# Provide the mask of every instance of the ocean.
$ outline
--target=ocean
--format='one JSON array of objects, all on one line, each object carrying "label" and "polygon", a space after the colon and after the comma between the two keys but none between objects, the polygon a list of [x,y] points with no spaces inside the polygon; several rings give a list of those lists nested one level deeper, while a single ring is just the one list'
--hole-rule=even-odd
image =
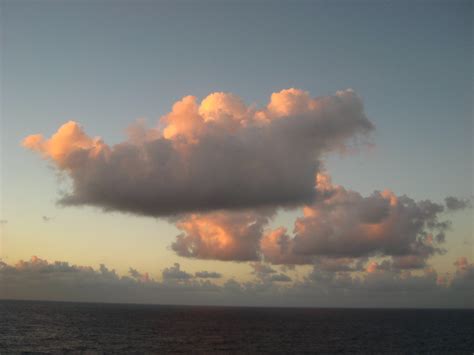
[{"label": "ocean", "polygon": [[474,354],[474,310],[390,309],[328,309],[306,308],[260,308],[144,305],[46,302],[32,301],[0,301],[0,353],[36,352],[41,353],[85,352],[90,353],[306,353],[430,353]]}]

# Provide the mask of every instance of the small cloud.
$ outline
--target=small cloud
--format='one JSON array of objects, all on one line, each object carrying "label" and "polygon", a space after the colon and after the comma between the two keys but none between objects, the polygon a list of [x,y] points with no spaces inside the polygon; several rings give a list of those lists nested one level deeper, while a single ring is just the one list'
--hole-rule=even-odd
[{"label": "small cloud", "polygon": [[280,273],[282,274],[272,275],[270,279],[271,281],[280,282],[289,282],[293,280],[288,276],[286,274]]},{"label": "small cloud", "polygon": [[222,274],[215,272],[201,271],[195,273],[195,277],[200,278],[221,278],[222,276]]},{"label": "small cloud", "polygon": [[461,199],[451,196],[445,198],[445,203],[448,210],[449,211],[456,211],[465,209],[470,208],[472,208],[472,204],[471,199]]},{"label": "small cloud", "polygon": [[43,222],[48,222],[52,220],[53,218],[54,217],[50,217],[43,215],[42,218]]},{"label": "small cloud", "polygon": [[289,282],[293,280],[290,277],[283,273],[277,273],[277,271],[268,265],[261,263],[251,263],[250,265],[253,269],[252,274],[256,275],[256,277],[262,281],[279,282]]},{"label": "small cloud", "polygon": [[163,269],[162,275],[164,280],[187,280],[192,278],[193,276],[190,274],[180,269],[180,264],[178,263],[173,263],[175,264],[171,267]]},{"label": "small cloud", "polygon": [[4,225],[8,223],[8,220],[4,219],[1,219],[0,221],[0,225]]},{"label": "small cloud", "polygon": [[276,273],[276,270],[275,270],[268,265],[262,263],[256,262],[255,263],[251,263],[250,265],[253,269],[252,274],[254,274],[258,276],[262,276]]},{"label": "small cloud", "polygon": [[129,273],[132,277],[138,281],[147,282],[148,282],[151,280],[148,273],[147,272],[143,273],[141,273],[137,270],[133,268],[130,267],[129,269]]}]

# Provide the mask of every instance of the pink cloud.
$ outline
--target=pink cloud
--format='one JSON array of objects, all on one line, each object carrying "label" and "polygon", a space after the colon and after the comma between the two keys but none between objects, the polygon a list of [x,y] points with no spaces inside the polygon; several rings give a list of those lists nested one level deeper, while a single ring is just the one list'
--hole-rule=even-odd
[{"label": "pink cloud", "polygon": [[49,138],[38,135],[30,135],[23,140],[23,146],[37,152],[51,161],[72,180],[72,188],[60,202],[65,205],[90,205],[112,210],[156,217],[182,213],[212,211],[223,209],[233,210],[261,207],[295,206],[312,201],[315,197],[313,178],[320,168],[322,154],[342,148],[348,141],[371,131],[373,126],[364,113],[361,99],[351,90],[337,92],[334,96],[311,98],[307,92],[292,88],[272,94],[269,104],[260,109],[245,105],[242,100],[233,94],[219,92],[211,94],[200,102],[193,96],[186,96],[174,104],[171,111],[160,119],[156,127],[147,128],[139,121],[127,129],[128,140],[112,146],[108,145],[99,138],[92,138],[75,122],[68,122]]}]

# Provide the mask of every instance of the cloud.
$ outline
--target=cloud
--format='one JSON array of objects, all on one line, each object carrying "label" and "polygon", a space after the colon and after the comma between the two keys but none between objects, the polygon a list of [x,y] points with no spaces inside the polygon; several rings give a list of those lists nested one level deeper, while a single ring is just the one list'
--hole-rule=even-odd
[{"label": "cloud", "polygon": [[259,259],[258,251],[260,238],[263,232],[263,228],[274,213],[274,210],[268,209],[262,209],[258,210],[229,212],[221,211],[202,214],[195,214],[185,215],[177,221],[176,226],[184,232],[177,236],[176,240],[171,247],[178,255],[203,259],[229,260],[246,261]]},{"label": "cloud", "polygon": [[[371,272],[323,271],[316,267],[300,280],[292,281],[289,276],[258,267],[267,276],[246,282],[240,282],[234,279],[228,279],[220,286],[207,280],[198,280],[175,264],[163,272],[163,281],[156,280],[146,274],[130,267],[129,276],[123,276],[103,265],[96,269],[90,266],[76,266],[64,261],[51,262],[38,257],[32,257],[31,260],[19,262],[13,265],[0,261],[0,278],[2,282],[0,289],[0,299],[28,299],[74,301],[143,303],[166,304],[266,305],[270,306],[385,307],[474,307],[474,265],[465,258],[460,258],[455,262],[456,272],[452,275],[441,275],[432,269],[426,269],[421,272],[414,273],[407,271],[402,272],[380,268]],[[165,279],[165,274],[171,277]]]},{"label": "cloud", "polygon": [[195,275],[196,278],[213,279],[221,278],[222,276],[223,275],[217,272],[201,271],[200,272],[196,272]]},{"label": "cloud", "polygon": [[50,161],[72,181],[72,190],[60,199],[62,205],[87,205],[96,206],[108,211],[118,211],[150,216],[164,216],[183,213],[233,209],[254,208],[262,206],[292,206],[310,202],[315,198],[313,178],[320,168],[321,154],[344,148],[348,142],[366,134],[374,128],[366,116],[361,99],[352,90],[338,91],[334,96],[311,98],[307,92],[296,89],[286,89],[272,94],[268,105],[260,109],[247,106],[235,95],[226,93],[213,93],[199,103],[196,97],[188,96],[175,103],[171,111],[162,117],[156,128],[146,128],[141,121],[128,128],[129,140],[110,146],[97,137],[88,136],[77,122],[66,122],[50,139],[38,134],[27,136],[23,141],[23,146],[37,152]]},{"label": "cloud", "polygon": [[3,219],[1,220],[0,221],[0,225],[4,225],[8,223],[8,220],[4,219]]},{"label": "cloud", "polygon": [[[366,117],[361,99],[351,90],[339,91],[333,96],[313,98],[305,91],[292,88],[273,93],[266,107],[247,106],[237,95],[219,92],[210,94],[200,102],[193,96],[186,96],[174,104],[171,111],[160,119],[156,127],[148,128],[141,119],[127,129],[128,139],[116,145],[108,145],[101,138],[88,136],[78,123],[71,121],[62,126],[49,139],[37,134],[26,137],[22,144],[54,164],[60,173],[70,177],[72,188],[59,200],[62,205],[87,205],[99,207],[106,211],[117,211],[153,217],[167,217],[181,231],[170,247],[181,257],[234,261],[252,261],[262,269],[254,272],[259,282],[249,288],[270,289],[272,281],[289,282],[289,276],[275,272],[262,272],[269,265],[313,265],[320,275],[359,272],[370,270],[369,274],[377,274],[382,271],[396,274],[401,270],[423,270],[431,256],[445,252],[442,246],[451,222],[440,219],[444,211],[459,210],[470,206],[470,201],[447,197],[444,205],[428,200],[417,201],[407,196],[398,196],[389,190],[375,191],[368,197],[334,184],[322,170],[322,159],[328,153],[346,149],[348,145],[373,130],[373,125]],[[189,274],[177,264],[163,270],[162,279],[169,283],[209,282],[211,273]],[[302,207],[302,216],[296,220],[292,232],[283,227],[269,229],[269,224],[279,209]],[[123,280],[145,283],[151,282],[149,275],[130,268],[130,275]],[[122,280],[112,271],[100,268],[101,277]],[[372,256],[386,259],[367,262]]]},{"label": "cloud", "polygon": [[324,271],[333,272],[338,272],[342,271],[347,272],[360,271],[364,270],[364,267],[367,261],[367,258],[350,258],[344,257],[340,258],[322,257],[317,257],[313,259],[313,264],[315,269]]},{"label": "cloud", "polygon": [[253,270],[252,274],[256,275],[257,278],[264,282],[289,282],[293,280],[287,275],[283,273],[277,273],[277,271],[270,266],[266,264],[258,262],[253,263],[249,263]]},{"label": "cloud", "polygon": [[275,271],[271,266],[258,262],[256,263],[250,263],[250,267],[251,266],[253,270],[252,273],[256,275],[267,275],[276,273],[276,269]]},{"label": "cloud", "polygon": [[151,281],[149,274],[145,272],[146,273],[141,273],[137,270],[133,268],[129,268],[129,273],[131,277],[132,277],[136,280],[143,282],[147,282]]},{"label": "cloud", "polygon": [[461,287],[466,288],[464,287],[474,288],[474,263],[470,263],[466,257],[459,257],[455,262],[456,270],[455,277],[453,281],[457,287]]},{"label": "cloud", "polygon": [[421,253],[420,255],[408,255],[396,256],[392,256],[392,267],[396,269],[423,269],[426,265],[426,261],[430,254],[426,254]]},{"label": "cloud", "polygon": [[285,274],[281,273],[279,274],[271,275],[270,278],[271,281],[278,282],[289,282],[293,280],[288,276]]},{"label": "cloud", "polygon": [[474,271],[473,266],[471,263],[470,265],[466,257],[460,257],[455,261],[454,265],[456,266],[456,271],[461,273],[465,273],[466,272],[470,275]]},{"label": "cloud", "polygon": [[445,233],[450,226],[450,221],[442,219],[444,206],[428,200],[416,201],[407,196],[398,196],[388,190],[382,192],[376,191],[365,197],[357,192],[332,184],[330,177],[325,174],[317,174],[315,188],[318,196],[314,202],[303,207],[303,216],[295,220],[293,233],[289,233],[286,228],[268,229],[269,222],[276,213],[274,209],[252,209],[241,211],[221,211],[208,213],[183,215],[177,221],[177,227],[183,231],[172,245],[172,249],[180,256],[207,259],[266,262],[271,264],[292,265],[315,264],[322,270],[344,271],[355,271],[364,269],[367,258],[372,256],[389,257],[390,269],[423,269],[431,256],[444,253],[443,245],[445,238]]},{"label": "cloud", "polygon": [[[367,272],[363,274],[356,274],[344,272],[337,273],[321,271],[315,268],[301,284],[306,290],[305,298],[310,294],[316,297],[321,294],[325,294],[340,302],[348,302],[347,305],[362,304],[383,307],[392,307],[396,303],[398,307],[421,307],[451,307],[454,303],[461,307],[474,308],[473,296],[474,292],[474,282],[466,282],[466,274],[461,275],[459,271],[453,276],[438,274],[433,268],[425,268],[423,272],[413,273],[409,271],[399,271],[392,269],[388,263],[369,262]],[[469,264],[468,266],[474,268],[474,264]]]},{"label": "cloud", "polygon": [[472,208],[472,203],[470,199],[461,199],[454,197],[450,196],[445,198],[445,203],[448,210],[453,211],[462,210],[468,208]]},{"label": "cloud", "polygon": [[180,265],[179,263],[175,263],[172,267],[166,268],[162,271],[162,276],[164,280],[187,280],[192,278],[193,276],[190,274],[180,269]]},{"label": "cloud", "polygon": [[163,271],[163,281],[154,280],[148,273],[142,273],[133,268],[129,269],[129,276],[121,276],[115,271],[102,264],[96,269],[90,266],[84,266],[72,265],[64,261],[50,262],[35,256],[27,261],[20,261],[12,266],[0,260],[0,299],[25,299],[71,301],[144,303],[181,304],[208,304],[207,299],[220,289],[207,281],[196,280],[180,269],[178,263]]},{"label": "cloud", "polygon": [[260,241],[260,252],[263,259],[267,262],[274,264],[312,264],[315,256],[309,255],[296,254],[293,249],[293,238],[287,233],[287,229],[283,227],[280,227],[274,230],[268,231],[262,237]]},{"label": "cloud", "polygon": [[445,238],[445,232],[450,226],[449,221],[440,221],[439,218],[444,210],[443,206],[428,200],[416,201],[406,196],[397,196],[388,190],[381,192],[376,191],[366,198],[356,192],[331,183],[329,177],[319,175],[317,184],[327,197],[317,199],[313,204],[305,206],[303,210],[304,215],[295,221],[294,234],[291,238],[282,227],[268,233],[261,240],[262,252],[266,260],[273,263],[304,263],[311,257],[358,258],[377,255],[393,257],[394,266],[400,268],[415,268],[424,266],[426,259],[435,254],[444,252],[441,246]]}]

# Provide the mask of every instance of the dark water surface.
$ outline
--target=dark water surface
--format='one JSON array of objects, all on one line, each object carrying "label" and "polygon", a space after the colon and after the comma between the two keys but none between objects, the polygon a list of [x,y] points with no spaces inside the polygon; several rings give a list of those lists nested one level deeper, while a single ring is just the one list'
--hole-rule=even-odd
[{"label": "dark water surface", "polygon": [[0,353],[21,352],[83,352],[161,353],[174,352],[189,353],[193,352],[248,353],[262,352],[271,353],[331,353],[335,352],[378,353],[437,353],[472,354],[474,350],[474,310],[398,310],[376,309],[298,309],[166,306],[9,301],[0,301]]}]

